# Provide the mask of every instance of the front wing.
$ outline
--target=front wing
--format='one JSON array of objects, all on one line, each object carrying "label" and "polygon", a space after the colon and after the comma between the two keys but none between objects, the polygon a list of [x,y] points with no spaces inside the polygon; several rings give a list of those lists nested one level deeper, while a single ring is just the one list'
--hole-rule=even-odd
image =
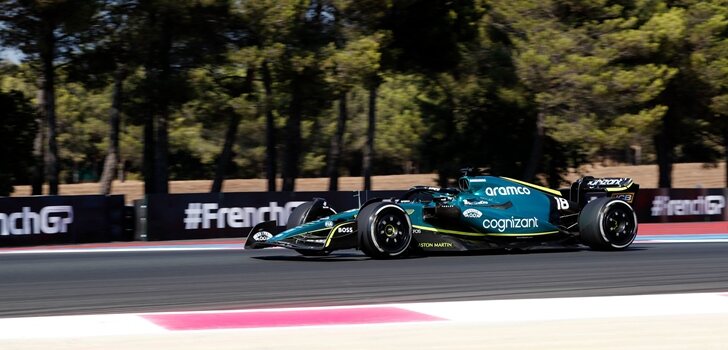
[{"label": "front wing", "polygon": [[282,237],[278,237],[278,231],[275,221],[268,221],[259,224],[252,228],[246,239],[245,245],[245,249],[258,249],[270,247],[280,247],[301,250],[330,251],[344,249],[358,248],[356,222],[354,221],[339,223],[328,228],[305,231],[295,235],[287,236],[284,230]]}]

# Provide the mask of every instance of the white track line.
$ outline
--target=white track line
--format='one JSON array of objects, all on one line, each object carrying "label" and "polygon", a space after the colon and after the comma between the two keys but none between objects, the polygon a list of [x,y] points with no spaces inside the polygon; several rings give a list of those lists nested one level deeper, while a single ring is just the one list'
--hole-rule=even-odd
[{"label": "white track line", "polygon": [[[534,299],[444,302],[426,303],[408,303],[356,306],[348,308],[365,309],[372,307],[394,307],[437,317],[444,320],[431,322],[453,322],[503,324],[509,324],[534,321],[546,321],[674,316],[717,315],[728,317],[728,293],[698,293],[694,294],[678,294],[623,296]],[[173,331],[167,330],[145,319],[143,314],[112,314],[104,315],[66,316],[14,318],[0,319],[0,339],[78,338],[98,336],[123,335],[162,334],[190,331]],[[257,312],[274,311],[279,312],[307,310],[314,314],[318,311],[347,307],[315,308],[236,310],[189,312],[180,314],[209,314],[239,312]],[[291,328],[332,327],[330,326],[297,326]],[[219,331],[214,329],[192,331],[194,332]],[[253,329],[270,329],[270,327],[258,327]],[[359,327],[368,325],[348,325],[354,327]]]},{"label": "white track line", "polygon": [[105,315],[61,316],[14,318],[0,319],[0,339],[31,339],[54,338],[64,338],[119,335],[157,334],[169,332],[167,330],[134,314],[111,314]]},{"label": "white track line", "polygon": [[476,301],[412,304],[404,304],[400,307],[410,310],[424,313],[454,321],[488,322],[493,323],[533,321],[602,318],[681,315],[714,314],[728,314],[728,294],[714,293],[702,293],[700,294],[678,294],[565,298]]}]

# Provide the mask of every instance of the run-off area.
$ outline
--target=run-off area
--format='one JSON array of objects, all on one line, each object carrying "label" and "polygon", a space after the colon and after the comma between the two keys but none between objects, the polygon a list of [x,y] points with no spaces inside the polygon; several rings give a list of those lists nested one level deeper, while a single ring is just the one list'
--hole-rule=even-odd
[{"label": "run-off area", "polygon": [[442,349],[447,348],[474,349],[487,344],[489,348],[620,348],[629,347],[670,349],[675,348],[722,348],[728,340],[728,293],[699,293],[630,296],[474,301],[396,304],[313,308],[245,310],[41,317],[0,319],[0,337],[6,349],[39,349],[44,347],[81,349],[92,348],[120,349],[153,346],[160,349],[271,349],[297,347],[303,349],[313,349],[324,344],[333,348],[344,346],[351,349],[380,348]]}]

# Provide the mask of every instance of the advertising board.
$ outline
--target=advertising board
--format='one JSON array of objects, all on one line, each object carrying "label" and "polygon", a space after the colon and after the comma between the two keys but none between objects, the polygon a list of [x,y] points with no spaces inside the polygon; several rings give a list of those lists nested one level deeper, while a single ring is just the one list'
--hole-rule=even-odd
[{"label": "advertising board", "polygon": [[102,242],[117,240],[125,240],[126,236],[123,229],[124,211],[124,197],[120,195],[109,196],[97,195],[85,195],[81,196],[44,196],[0,198],[0,246],[56,244]]},{"label": "advertising board", "polygon": [[[259,192],[237,193],[215,193],[148,195],[145,200],[136,202],[138,220],[137,227],[137,240],[163,240],[242,237],[246,235],[252,227],[263,221],[276,220],[279,226],[284,226],[291,212],[299,205],[314,198],[323,198],[328,202],[329,206],[339,211],[357,208],[359,203],[375,197],[389,198],[399,196],[404,191],[385,191],[351,192],[342,191],[338,192]],[[360,192],[361,198],[357,197]]]},{"label": "advertising board", "polygon": [[726,198],[728,194],[726,189],[641,189],[637,195],[634,205],[637,213],[639,222],[646,223],[673,222],[728,221],[728,213],[726,209]]}]

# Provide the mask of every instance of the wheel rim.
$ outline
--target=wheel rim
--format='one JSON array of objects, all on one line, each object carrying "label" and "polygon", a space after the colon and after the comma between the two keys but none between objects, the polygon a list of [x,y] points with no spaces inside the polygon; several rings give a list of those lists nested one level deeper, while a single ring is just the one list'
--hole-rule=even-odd
[{"label": "wheel rim", "polygon": [[374,240],[373,240],[378,249],[382,252],[396,255],[406,250],[409,245],[411,238],[409,230],[409,222],[407,217],[403,215],[402,211],[395,208],[386,208],[376,216],[372,233]]},{"label": "wheel rim", "polygon": [[602,232],[606,241],[616,247],[622,247],[628,245],[633,241],[636,231],[636,222],[634,214],[630,207],[621,203],[617,202],[608,207],[604,214],[604,218],[602,221]]}]

